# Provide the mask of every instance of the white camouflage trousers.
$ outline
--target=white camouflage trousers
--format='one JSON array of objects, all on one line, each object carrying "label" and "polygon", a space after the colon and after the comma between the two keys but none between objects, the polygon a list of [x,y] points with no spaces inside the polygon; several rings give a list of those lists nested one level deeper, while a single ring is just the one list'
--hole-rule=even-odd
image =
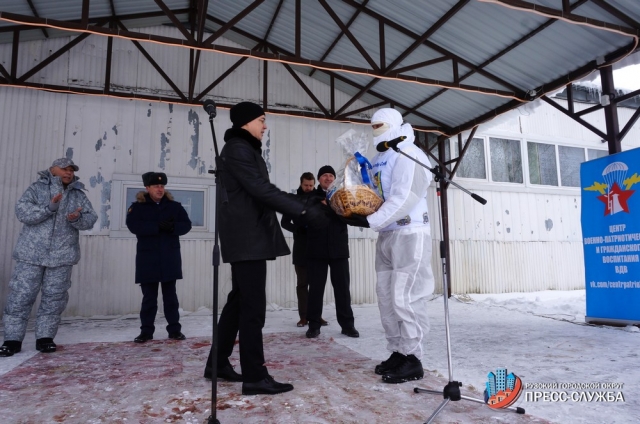
[{"label": "white camouflage trousers", "polygon": [[25,336],[29,315],[39,292],[41,292],[41,298],[36,317],[35,332],[36,339],[43,338],[52,338],[56,336],[60,320],[60,316],[66,307],[69,298],[68,291],[71,285],[71,279],[72,266],[46,267],[30,264],[25,262],[17,261],[9,285],[9,293],[4,310],[4,340],[22,341]]},{"label": "white camouflage trousers", "polygon": [[385,331],[388,351],[396,351],[405,355],[414,355],[420,360],[423,354],[423,341],[430,328],[427,312],[427,297],[434,291],[434,278],[431,266],[431,240],[429,227],[419,227],[380,232],[377,241],[375,267],[377,275],[377,284],[376,289],[382,325]]}]

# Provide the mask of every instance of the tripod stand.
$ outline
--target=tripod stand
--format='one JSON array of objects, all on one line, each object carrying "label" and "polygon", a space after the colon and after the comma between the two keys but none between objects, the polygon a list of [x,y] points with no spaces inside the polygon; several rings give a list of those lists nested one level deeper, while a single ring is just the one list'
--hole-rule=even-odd
[{"label": "tripod stand", "polygon": [[216,116],[216,106],[214,100],[206,100],[203,106],[209,117],[209,121],[212,134],[215,156],[216,169],[207,171],[215,176],[216,194],[214,210],[215,211],[214,226],[214,246],[212,254],[213,276],[213,303],[212,307],[213,311],[212,322],[212,344],[210,356],[211,368],[212,393],[211,402],[211,415],[208,417],[207,424],[221,424],[216,416],[217,408],[217,366],[218,344],[218,327],[217,323],[218,309],[218,284],[219,286],[218,274],[220,263],[220,251],[218,240],[219,205],[220,199],[225,204],[228,200],[226,197],[226,191],[222,189],[222,183],[218,172],[221,168],[219,153],[213,124],[213,120]]},{"label": "tripod stand", "polygon": [[[485,404],[485,401],[462,395],[460,392],[461,382],[453,380],[449,323],[448,292],[447,255],[447,248],[443,239],[440,243],[440,253],[442,265],[443,279],[443,291],[445,322],[445,328],[447,351],[449,381],[441,392],[433,390],[423,389],[418,387],[414,388],[414,393],[426,393],[439,395],[443,395],[444,399],[438,407],[428,419],[425,424],[431,423],[440,412],[447,406],[450,401],[458,401],[462,399],[478,403]],[[469,195],[475,200],[484,205],[487,203],[485,199],[475,194],[470,192],[447,178],[437,168],[432,168],[424,164],[403,152],[397,147],[397,143],[390,142],[385,145],[425,168],[435,175],[435,181],[439,183],[438,192],[441,193],[443,181],[450,183]],[[514,407],[508,407],[504,410],[509,410],[521,414],[525,413],[524,408]]]}]

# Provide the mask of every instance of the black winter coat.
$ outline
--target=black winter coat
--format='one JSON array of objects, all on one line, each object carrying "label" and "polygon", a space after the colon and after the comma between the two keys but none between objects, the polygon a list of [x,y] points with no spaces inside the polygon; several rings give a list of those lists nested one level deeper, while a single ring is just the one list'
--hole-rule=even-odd
[{"label": "black winter coat", "polygon": [[[283,215],[281,221],[281,227],[293,233],[293,244],[292,261],[293,265],[304,267],[307,262],[306,256],[307,252],[307,230],[306,226],[298,225],[295,223],[293,217],[287,215]],[[296,195],[306,201],[310,193],[304,192],[299,186]]]},{"label": "black winter coat", "polygon": [[[166,192],[159,204],[155,203],[146,192],[139,192],[136,197],[137,202],[132,203],[127,213],[126,224],[128,228],[137,238],[136,270],[135,279],[135,284],[176,280],[182,278],[181,258],[179,236],[186,234],[191,230],[191,222],[186,212],[180,203],[172,200],[170,193]],[[160,232],[158,223],[173,218],[174,228],[173,233]]]},{"label": "black winter coat", "polygon": [[231,127],[224,135],[225,145],[220,154],[222,164],[219,170],[223,188],[227,192],[228,202],[219,205],[220,215],[219,221],[221,249],[223,262],[228,263],[253,260],[267,260],[290,254],[276,215],[276,211],[296,217],[300,216],[304,208],[304,202],[292,194],[284,192],[270,182],[266,163],[262,157],[261,142],[244,129]]},{"label": "black winter coat", "polygon": [[[327,228],[318,230],[308,229],[307,234],[307,258],[324,259],[336,259],[349,258],[348,233],[348,226],[340,220],[335,212],[327,205],[323,205],[323,209],[330,222]],[[313,196],[317,196],[318,200],[326,199],[326,194],[319,185],[312,193]]]}]

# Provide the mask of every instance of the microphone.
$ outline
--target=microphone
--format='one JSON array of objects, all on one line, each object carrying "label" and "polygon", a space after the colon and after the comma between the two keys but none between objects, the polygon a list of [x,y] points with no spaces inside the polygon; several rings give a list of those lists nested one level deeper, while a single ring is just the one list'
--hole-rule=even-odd
[{"label": "microphone", "polygon": [[203,105],[204,110],[212,117],[215,118],[217,113],[216,110],[216,105],[214,101],[210,99],[206,99]]},{"label": "microphone", "polygon": [[379,152],[384,152],[391,148],[391,149],[396,150],[398,144],[406,139],[406,136],[400,136],[390,141],[387,141],[381,142],[377,144],[376,149]]}]

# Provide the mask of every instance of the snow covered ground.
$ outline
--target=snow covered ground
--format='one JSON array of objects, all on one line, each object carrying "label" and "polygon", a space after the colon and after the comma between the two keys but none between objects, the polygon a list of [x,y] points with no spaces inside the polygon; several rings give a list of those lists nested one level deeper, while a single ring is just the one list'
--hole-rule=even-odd
[{"label": "snow covered ground", "polygon": [[[558,423],[628,423],[640,421],[640,402],[637,395],[640,378],[638,367],[639,329],[633,326],[623,327],[585,325],[585,291],[546,291],[545,292],[455,296],[449,299],[452,379],[463,383],[461,394],[475,398],[481,397],[488,373],[502,366],[519,376],[525,385],[557,384],[557,388],[528,389],[515,405],[526,409],[527,415]],[[70,318],[64,319],[55,341],[61,345],[95,342],[130,342],[138,333],[139,323],[137,315],[116,317]],[[334,309],[331,305],[325,307],[323,316],[331,325],[322,328],[321,338],[333,338],[335,342],[372,360],[383,360],[388,356],[376,305],[355,305],[356,327],[362,336],[357,339],[340,336]],[[449,377],[444,319],[444,304],[442,296],[436,296],[428,304],[431,328],[424,358],[425,381],[396,386],[409,392],[416,386],[424,386],[438,377],[445,383]],[[305,329],[296,328],[297,311],[269,304],[265,333],[299,333],[303,339]],[[190,338],[211,336],[211,311],[202,308],[194,312],[182,311],[183,332]],[[44,355],[35,351],[33,332],[29,330],[21,353],[8,358],[0,358],[0,383],[7,377],[2,377],[36,355]],[[158,336],[163,337],[164,318],[157,317]],[[509,422],[509,413],[503,413],[501,422]],[[459,415],[456,422],[473,423],[472,418],[461,421]],[[536,401],[531,399],[535,390],[541,398]],[[616,383],[614,387],[602,388],[608,383]],[[272,372],[277,380],[279,369]],[[130,399],[134,403],[140,399]]]}]

